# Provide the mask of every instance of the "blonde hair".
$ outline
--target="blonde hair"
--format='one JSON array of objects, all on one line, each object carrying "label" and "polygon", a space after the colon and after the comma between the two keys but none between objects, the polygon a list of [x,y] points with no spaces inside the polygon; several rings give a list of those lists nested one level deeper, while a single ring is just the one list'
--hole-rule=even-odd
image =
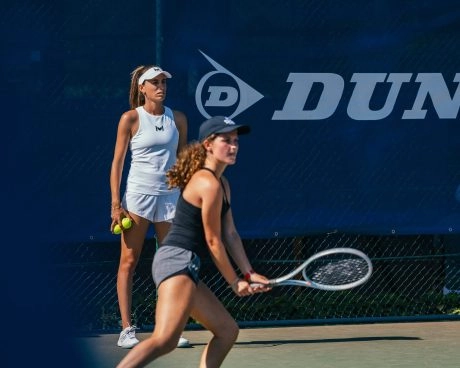
[{"label": "blonde hair", "polygon": [[157,65],[141,65],[134,69],[131,73],[131,83],[129,96],[129,100],[130,108],[134,109],[140,106],[143,106],[145,102],[145,98],[143,94],[139,90],[139,77],[143,74],[149,69]]}]

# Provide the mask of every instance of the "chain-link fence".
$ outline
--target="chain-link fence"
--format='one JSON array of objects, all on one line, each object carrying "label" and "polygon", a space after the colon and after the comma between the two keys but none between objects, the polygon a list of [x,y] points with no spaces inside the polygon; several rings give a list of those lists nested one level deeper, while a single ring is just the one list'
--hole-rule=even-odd
[{"label": "chain-link fence", "polygon": [[[244,241],[248,255],[257,271],[270,277],[275,277],[289,272],[304,260],[318,251],[334,247],[351,247],[362,250],[371,257],[374,265],[374,272],[368,283],[351,290],[336,292],[328,292],[300,287],[289,287],[277,288],[268,293],[242,298],[235,296],[212,263],[205,263],[202,270],[203,280],[224,303],[236,320],[244,324],[308,323],[314,321],[342,321],[362,319],[430,317],[437,318],[460,318],[460,254],[453,238],[423,235],[413,236],[375,236],[332,233],[330,234],[290,238],[256,239]],[[81,244],[57,248],[55,252],[61,290],[65,290],[63,297],[72,308],[69,312],[76,317],[79,330],[111,330],[119,328],[119,315],[116,291],[116,279],[119,251],[119,243],[113,242],[98,244]],[[151,239],[146,241],[134,279],[133,304],[133,320],[140,328],[150,326],[154,323],[156,292],[151,275],[151,262],[156,246],[155,241]]]}]

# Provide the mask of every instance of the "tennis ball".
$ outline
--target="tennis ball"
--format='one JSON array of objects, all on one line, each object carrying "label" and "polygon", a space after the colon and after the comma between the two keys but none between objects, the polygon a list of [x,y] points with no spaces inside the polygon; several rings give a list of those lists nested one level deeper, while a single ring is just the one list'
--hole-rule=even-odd
[{"label": "tennis ball", "polygon": [[114,226],[113,233],[117,235],[121,234],[122,230],[119,224],[117,224]]},{"label": "tennis ball", "polygon": [[122,225],[124,229],[128,229],[132,226],[132,222],[130,218],[126,217],[122,219]]}]

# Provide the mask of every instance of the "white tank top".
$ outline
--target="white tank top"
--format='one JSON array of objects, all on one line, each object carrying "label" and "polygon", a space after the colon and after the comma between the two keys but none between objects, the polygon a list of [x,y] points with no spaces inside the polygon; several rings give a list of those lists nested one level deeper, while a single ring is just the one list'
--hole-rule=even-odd
[{"label": "white tank top", "polygon": [[139,118],[139,125],[137,133],[133,136],[130,142],[131,158],[131,164],[127,180],[126,191],[144,194],[157,195],[171,194],[179,189],[169,190],[166,181],[166,172],[175,163],[179,137],[179,133],[175,123],[173,113],[171,109],[166,107],[163,115],[151,115],[141,106],[136,108]]}]

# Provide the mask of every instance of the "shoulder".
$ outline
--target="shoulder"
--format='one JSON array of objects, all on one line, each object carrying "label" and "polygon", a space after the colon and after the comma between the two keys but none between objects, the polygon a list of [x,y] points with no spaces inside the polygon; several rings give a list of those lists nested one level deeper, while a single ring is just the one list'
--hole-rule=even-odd
[{"label": "shoulder", "polygon": [[212,203],[217,200],[217,198],[221,197],[221,186],[212,173],[202,169],[200,169],[192,175],[190,180],[185,187],[183,191],[183,195],[186,200],[191,203],[199,207],[203,207],[203,203]]},{"label": "shoulder", "polygon": [[128,111],[127,111],[122,114],[120,119],[120,123],[127,124],[131,125],[132,124],[138,121],[139,117],[137,110],[133,109]]},{"label": "shoulder", "polygon": [[139,118],[138,114],[136,110],[131,110],[124,112],[121,116],[118,126],[118,132],[128,134],[132,136],[135,132],[139,123]]},{"label": "shoulder", "polygon": [[216,179],[214,175],[207,170],[201,169],[194,173],[189,183],[193,187],[194,187],[206,190],[216,191],[220,189],[220,183]]}]

